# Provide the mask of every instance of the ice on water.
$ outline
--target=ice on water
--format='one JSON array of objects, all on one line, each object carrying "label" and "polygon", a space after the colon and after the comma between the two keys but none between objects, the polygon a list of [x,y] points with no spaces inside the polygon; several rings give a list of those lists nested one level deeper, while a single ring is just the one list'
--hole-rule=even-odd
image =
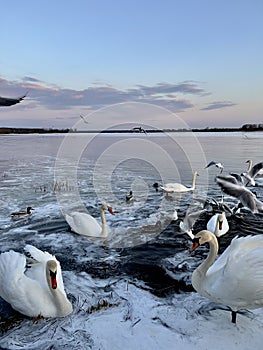
[{"label": "ice on water", "polygon": [[[262,309],[241,313],[235,326],[230,321],[230,312],[218,305],[213,304],[193,291],[167,294],[161,297],[154,293],[151,283],[129,275],[123,267],[128,263],[136,263],[136,258],[146,264],[155,262],[173,280],[184,280],[189,287],[192,270],[203,260],[201,255],[190,256],[188,236],[176,235],[177,223],[167,230],[168,224],[174,209],[178,208],[179,219],[182,218],[192,198],[188,193],[183,197],[165,197],[151,186],[155,181],[159,181],[158,172],[154,172],[152,167],[133,161],[132,168],[130,163],[119,164],[113,174],[110,185],[111,191],[105,192],[105,202],[109,199],[116,216],[106,215],[109,228],[109,238],[105,240],[96,240],[79,236],[68,231],[68,226],[61,212],[54,188],[54,165],[56,161],[56,152],[62,140],[61,136],[43,136],[39,139],[35,136],[10,137],[6,146],[6,137],[0,138],[6,157],[0,164],[1,177],[0,248],[1,252],[11,249],[21,252],[26,243],[32,244],[55,255],[61,262],[65,288],[74,307],[73,314],[62,319],[47,319],[33,323],[30,319],[16,315],[3,300],[0,300],[0,322],[2,331],[7,320],[14,320],[0,335],[0,347],[6,349],[118,349],[167,350],[181,348],[188,350],[221,349],[260,349],[262,341],[263,313]],[[99,196],[93,188],[92,177],[95,160],[83,157],[78,172],[78,185],[81,197],[90,214],[99,220],[99,207],[104,187],[103,180],[97,189]],[[229,155],[225,166],[242,167],[240,163],[248,158],[250,144],[245,143],[242,157],[238,154]],[[30,218],[15,221],[10,218],[10,212],[23,209],[31,205],[36,209]],[[209,160],[218,149],[211,150],[213,143],[212,134],[201,138]],[[229,142],[234,153],[236,141],[239,146],[243,144],[238,137],[231,139],[225,135],[225,144]],[[255,219],[249,217],[244,232],[255,222],[259,234],[261,222],[259,218]],[[127,204],[124,199],[129,190],[133,190],[136,200],[131,204]],[[72,197],[70,178],[65,188],[61,188],[69,201]],[[26,143],[32,143],[30,149],[35,149],[34,154],[23,153],[21,146]],[[250,147],[255,153],[255,142],[258,142],[258,149],[262,149],[262,141],[258,137]],[[159,228],[154,231],[154,225],[159,222],[164,232],[161,236]],[[191,182],[192,173],[184,181]],[[258,187],[259,196],[263,193]],[[201,189],[203,185],[200,179]],[[75,203],[69,203],[74,207]]]}]

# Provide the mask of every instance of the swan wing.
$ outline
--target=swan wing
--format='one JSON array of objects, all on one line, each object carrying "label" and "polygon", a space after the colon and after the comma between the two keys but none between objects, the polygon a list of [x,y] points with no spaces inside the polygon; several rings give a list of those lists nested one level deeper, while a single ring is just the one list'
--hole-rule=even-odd
[{"label": "swan wing", "polygon": [[56,260],[57,262],[57,259],[52,255],[48,252],[44,252],[32,245],[27,244],[24,248],[25,252],[29,253],[36,261],[41,262],[45,262],[45,263],[50,260]]},{"label": "swan wing", "polygon": [[101,234],[102,228],[95,218],[94,218],[90,215],[86,213],[78,212],[73,212],[72,214],[68,215],[66,213],[65,218],[66,220],[73,231],[81,235],[92,236],[98,236]]},{"label": "swan wing", "polygon": [[214,215],[209,219],[209,221],[207,223],[207,230],[213,233],[215,232],[218,218],[219,213],[218,215],[218,213]]},{"label": "swan wing", "polygon": [[256,164],[251,168],[250,172],[249,170],[249,174],[253,179],[256,176],[263,167],[263,162],[261,162]]},{"label": "swan wing", "polygon": [[206,290],[208,294],[213,295],[214,299],[227,305],[238,308],[255,308],[263,305],[263,235],[258,235],[256,236],[251,236],[236,238],[233,239],[230,245],[209,269],[207,273],[206,286]]}]

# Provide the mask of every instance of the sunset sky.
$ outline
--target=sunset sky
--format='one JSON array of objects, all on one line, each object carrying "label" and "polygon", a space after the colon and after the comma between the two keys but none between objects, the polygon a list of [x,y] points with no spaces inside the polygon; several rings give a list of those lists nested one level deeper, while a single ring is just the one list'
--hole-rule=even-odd
[{"label": "sunset sky", "polygon": [[[136,1],[114,0],[54,0],[10,0],[1,3],[1,15],[0,96],[15,97],[28,93],[24,101],[11,107],[0,107],[0,126],[27,127],[72,127],[80,120],[80,115],[87,116],[91,112],[114,104],[136,102],[156,105],[174,113],[190,127],[240,126],[246,123],[263,123],[263,115],[263,0],[188,0],[184,1],[170,0],[157,1],[147,0]],[[160,127],[173,127],[171,120],[167,121],[165,114],[160,113]],[[105,121],[98,118],[96,127],[101,127]],[[111,114],[103,114],[103,118],[111,119]]]}]

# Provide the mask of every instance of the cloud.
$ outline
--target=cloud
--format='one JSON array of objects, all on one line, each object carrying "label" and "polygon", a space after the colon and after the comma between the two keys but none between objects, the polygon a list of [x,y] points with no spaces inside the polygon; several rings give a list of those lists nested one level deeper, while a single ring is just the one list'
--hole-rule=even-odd
[{"label": "cloud", "polygon": [[201,95],[205,93],[206,93],[202,88],[198,87],[196,83],[191,81],[187,81],[177,84],[173,84],[162,82],[164,83],[158,83],[158,84],[154,86],[150,86],[138,85],[138,87],[143,94],[145,95],[166,94],[176,93],[189,94],[196,94]]},{"label": "cloud", "polygon": [[35,83],[39,83],[43,82],[35,78],[27,76],[23,77],[22,80],[24,82]]},{"label": "cloud", "polygon": [[109,105],[126,102],[142,102],[155,104],[168,109],[174,112],[181,112],[194,106],[190,100],[178,97],[179,94],[198,95],[204,95],[208,93],[198,86],[197,82],[191,81],[187,81],[176,84],[162,82],[152,86],[140,85],[127,89],[120,89],[107,84],[99,84],[98,82],[82,90],[67,89],[48,83],[39,80],[33,77],[25,76],[19,81],[10,81],[0,78],[0,91],[3,96],[18,96],[28,91],[27,99],[27,103],[24,107],[33,108],[33,106],[41,106],[50,110],[60,110],[58,109],[68,110],[77,107],[86,107],[94,110]]},{"label": "cloud", "polygon": [[206,107],[199,109],[202,110],[211,110],[220,109],[228,107],[231,107],[236,105],[238,105],[234,103],[229,101],[215,101],[217,102],[213,102]]}]

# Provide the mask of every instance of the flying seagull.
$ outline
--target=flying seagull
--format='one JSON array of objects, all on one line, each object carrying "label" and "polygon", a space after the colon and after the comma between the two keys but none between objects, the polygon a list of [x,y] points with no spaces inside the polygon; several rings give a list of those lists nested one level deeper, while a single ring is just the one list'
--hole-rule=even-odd
[{"label": "flying seagull", "polygon": [[255,194],[242,184],[240,184],[236,179],[236,182],[232,181],[234,177],[224,176],[217,176],[216,179],[217,184],[220,186],[223,191],[224,192],[231,196],[235,197],[242,203],[244,207],[248,208],[252,213],[256,213],[261,212],[263,211],[263,202],[262,202],[256,198]]},{"label": "flying seagull", "polygon": [[26,97],[27,93],[26,94],[20,97],[16,98],[12,98],[4,97],[0,96],[0,106],[11,106],[21,102],[25,97]]},{"label": "flying seagull", "polygon": [[189,239],[194,239],[194,235],[192,232],[193,227],[195,223],[202,213],[206,212],[206,209],[199,210],[194,212],[190,212],[189,209],[188,209],[183,220],[184,221],[180,221],[179,225],[181,232],[182,233],[186,233],[191,238]]},{"label": "flying seagull", "polygon": [[221,164],[223,163],[212,161],[208,164],[207,164],[205,168],[207,168],[214,165],[216,167],[220,169],[220,173],[222,173],[222,172],[224,168],[225,167]]},{"label": "flying seagull", "polygon": [[81,117],[84,122],[85,123],[89,124],[89,123],[85,118],[84,116],[80,115],[80,119]]}]

